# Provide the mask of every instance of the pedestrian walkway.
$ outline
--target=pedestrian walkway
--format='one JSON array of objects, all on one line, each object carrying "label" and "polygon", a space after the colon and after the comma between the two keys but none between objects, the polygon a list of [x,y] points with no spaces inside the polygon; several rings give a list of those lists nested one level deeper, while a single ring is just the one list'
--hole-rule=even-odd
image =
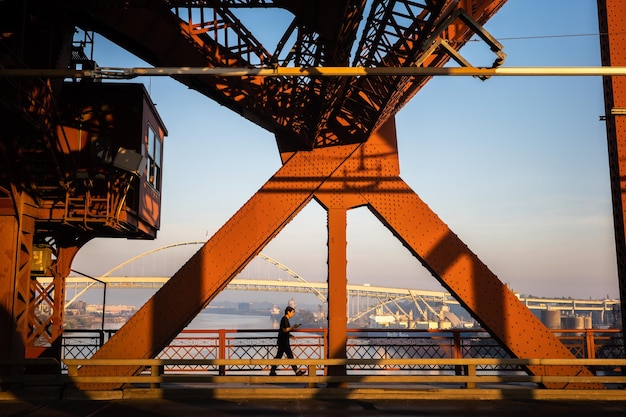
[{"label": "pedestrian walkway", "polygon": [[[212,387],[208,384],[203,389],[183,384],[169,384],[161,389],[139,387],[110,391],[81,391],[74,389],[41,388],[15,392],[0,392],[0,417],[173,417],[209,416],[214,417],[297,417],[365,417],[369,416],[468,417],[472,416],[489,417],[624,417],[626,413],[626,399],[619,398],[609,400],[588,396],[582,391],[570,396],[553,398],[540,396],[553,390],[528,390],[523,388],[498,390],[496,386],[479,389],[452,389],[448,386],[401,390],[379,387],[375,390],[341,389],[310,390],[301,384],[271,384],[273,388],[265,386],[232,387],[228,384]],[[275,391],[270,396],[268,389]]]},{"label": "pedestrian walkway", "polygon": [[465,400],[444,401],[440,400],[354,400],[348,399],[324,400],[289,398],[281,400],[241,400],[231,401],[208,398],[175,399],[161,398],[155,399],[93,400],[68,399],[47,401],[43,400],[22,400],[0,401],[0,416],[45,417],[118,417],[126,416],[139,417],[197,417],[201,416],[222,417],[297,417],[364,417],[368,416],[385,417],[417,416],[422,417],[467,417],[471,416],[490,417],[531,417],[535,416],[558,417],[623,417],[626,413],[626,402],[584,401],[502,400],[497,401]]}]

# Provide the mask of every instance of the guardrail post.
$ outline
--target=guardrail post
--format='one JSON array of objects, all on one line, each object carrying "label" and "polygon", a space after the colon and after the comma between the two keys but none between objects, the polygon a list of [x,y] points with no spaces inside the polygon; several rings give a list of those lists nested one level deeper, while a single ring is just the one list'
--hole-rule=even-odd
[{"label": "guardrail post", "polygon": [[[322,357],[326,359],[328,359],[327,353],[328,351],[328,330],[327,328],[323,328],[323,335],[322,340],[323,338],[322,344],[323,342],[322,351]],[[323,370],[323,374],[324,376],[328,375],[328,367],[324,365]]]},{"label": "guardrail post", "polygon": [[[316,376],[316,372],[317,366],[314,364],[309,364],[308,367],[308,375],[309,377]],[[308,388],[315,388],[315,383],[311,382],[308,383]]]},{"label": "guardrail post", "polygon": [[594,331],[591,329],[585,329],[586,351],[586,358],[591,359],[595,359],[595,344]]},{"label": "guardrail post", "polygon": [[[220,329],[218,332],[218,358],[221,359],[226,359],[226,334],[224,329]],[[218,370],[219,375],[225,375],[225,365],[219,365]]]},{"label": "guardrail post", "polygon": [[[151,376],[153,377],[158,376],[160,377],[164,372],[164,365],[152,365],[151,368]],[[161,384],[157,382],[155,382],[150,384],[151,389],[152,388],[160,388]]]},{"label": "guardrail post", "polygon": [[[456,330],[452,330],[453,336],[453,358],[458,359],[463,358],[461,343],[461,336],[460,331]],[[467,366],[455,365],[455,375],[463,375],[464,371],[467,375]]]},{"label": "guardrail post", "polygon": [[68,376],[73,377],[78,376],[78,365],[66,365],[68,370]]},{"label": "guardrail post", "polygon": [[[472,378],[476,376],[477,375],[476,370],[476,365],[474,364],[470,364],[472,365],[467,365],[465,366],[466,370],[466,375],[467,373],[468,378]],[[477,387],[476,386],[475,382],[467,380],[469,381],[465,383],[465,387],[468,389],[472,389]]]},{"label": "guardrail post", "polygon": [[[79,376],[78,375],[78,365],[68,365],[66,362],[65,364],[67,367],[67,375],[69,378],[69,382],[65,383],[69,386],[74,387],[77,385],[72,382],[73,377]],[[66,384],[62,384],[62,386],[64,385]]]}]

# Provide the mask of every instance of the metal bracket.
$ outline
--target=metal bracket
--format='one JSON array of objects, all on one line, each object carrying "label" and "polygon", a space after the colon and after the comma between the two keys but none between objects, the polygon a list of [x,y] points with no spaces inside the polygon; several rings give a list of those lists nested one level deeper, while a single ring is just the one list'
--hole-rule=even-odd
[{"label": "metal bracket", "polygon": [[[490,50],[496,55],[496,57],[490,68],[498,68],[503,64],[507,54],[503,52],[503,45],[499,42],[463,9],[457,9],[446,19],[441,23],[431,36],[435,39],[429,47],[416,63],[417,66],[421,65],[426,59],[430,55],[441,46],[445,53],[461,66],[470,68],[475,67],[461,55],[447,40],[442,37],[443,32],[452,25],[455,20],[460,19],[464,23],[489,46]],[[489,78],[489,76],[476,76],[483,81]]]}]

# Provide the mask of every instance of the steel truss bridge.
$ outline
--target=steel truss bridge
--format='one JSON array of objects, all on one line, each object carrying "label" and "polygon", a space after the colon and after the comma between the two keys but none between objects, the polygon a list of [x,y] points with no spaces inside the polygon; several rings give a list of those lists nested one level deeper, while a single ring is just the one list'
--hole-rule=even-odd
[{"label": "steel truss bridge", "polygon": [[[162,142],[168,131],[141,84],[64,80],[68,70],[98,68],[89,50],[96,32],[155,68],[271,69],[292,67],[443,68],[452,61],[462,67],[479,67],[461,55],[464,45],[476,38],[493,53],[487,65],[495,69],[503,65],[507,53],[484,26],[505,4],[507,0],[329,0],[311,1],[265,0],[129,0],[75,1],[17,0],[0,2],[0,64],[10,72],[0,75],[0,118],[5,122],[0,129],[0,346],[0,359],[60,357],[66,284],[73,258],[88,241],[100,237],[155,239],[161,220]],[[516,357],[570,358],[571,353],[400,176],[395,116],[430,79],[429,73],[409,74],[397,70],[386,75],[355,76],[234,74],[173,73],[172,78],[273,134],[283,165],[155,294],[95,355],[93,359],[154,357],[181,332],[182,328],[219,294],[309,202],[315,200],[327,211],[329,341],[325,355],[328,359],[345,359],[347,278],[346,228],[348,210],[365,206],[501,344]],[[626,303],[626,117],[626,85],[620,75],[605,75],[603,82],[620,297]],[[602,66],[626,67],[623,1],[597,0]],[[241,13],[261,13],[269,10],[277,16],[273,36],[266,37],[252,25],[246,25]],[[578,364],[557,368],[560,376],[592,376],[590,370]],[[592,383],[545,383],[545,388],[592,388]],[[94,366],[82,366],[80,376],[95,376],[102,371]],[[141,367],[119,366],[119,374],[136,374]],[[529,374],[544,375],[545,367],[529,365]],[[36,314],[43,304],[53,313],[44,319]],[[33,275],[51,277],[51,283],[44,287]],[[81,383],[79,388],[112,388]],[[332,373],[346,373],[339,366]]]}]

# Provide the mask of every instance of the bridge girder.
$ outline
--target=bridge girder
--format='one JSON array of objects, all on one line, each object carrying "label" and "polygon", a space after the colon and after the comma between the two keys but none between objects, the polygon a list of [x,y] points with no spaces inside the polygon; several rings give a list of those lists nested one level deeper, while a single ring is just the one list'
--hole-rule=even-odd
[{"label": "bridge girder", "polygon": [[[462,304],[515,356],[570,357],[569,353],[448,228],[399,177],[395,142],[394,115],[428,81],[428,77],[397,76],[372,78],[282,79],[188,77],[179,81],[274,133],[285,165],[206,244],[98,353],[96,357],[152,357],[166,344],[314,197],[334,215],[358,205],[366,205]],[[3,62],[20,67],[64,68],[71,63],[68,36],[76,25],[103,34],[136,55],[157,66],[202,66],[344,65],[356,39],[355,34],[366,3],[360,0],[322,1],[313,10],[292,6],[286,1],[253,3],[287,8],[295,17],[273,54],[260,44],[242,22],[232,19],[231,8],[244,3],[224,1],[108,0],[93,2],[68,0],[54,3],[39,1],[4,2],[0,19],[2,29]],[[3,324],[33,310],[30,298],[15,312],[12,305],[27,292],[10,290],[23,283],[25,269],[31,263],[31,236],[54,234],[49,230],[41,231],[50,219],[44,211],[35,212],[33,225],[15,209],[17,194],[30,193],[38,208],[46,206],[34,197],[47,197],[50,205],[60,197],[47,192],[51,186],[56,194],[65,190],[64,173],[73,163],[57,156],[69,156],[58,149],[61,139],[55,135],[53,98],[62,88],[52,80],[37,80],[15,88],[10,79],[1,86],[9,87],[11,103],[2,102],[4,114],[19,115],[19,120],[1,132],[3,163],[0,178],[3,228],[12,230],[19,223],[22,235],[6,245],[13,253],[4,260],[11,264],[10,272],[3,271],[3,306],[12,308]],[[426,65],[440,68],[451,59],[464,63],[457,51],[476,33],[497,54],[493,65],[499,65],[504,57],[498,43],[480,27],[504,4],[506,0],[470,0],[382,1],[374,1],[353,63],[374,66]],[[63,234],[73,239],[59,240],[57,275],[61,286],[71,255],[94,234],[74,223]],[[45,153],[40,175],[15,176],[8,166],[7,146],[17,144],[16,151],[30,150],[31,162]],[[618,25],[612,17],[622,15],[618,0],[599,1],[600,10],[608,10],[607,27]],[[345,262],[339,248],[331,249],[333,267],[328,281],[340,279]],[[335,32],[318,20],[304,19],[312,12],[333,12],[333,20],[342,24]],[[623,200],[620,169],[612,172],[615,201]],[[615,226],[619,240],[624,241],[623,203],[616,210],[621,223]],[[578,367],[565,367],[556,371],[562,375],[588,372]],[[618,106],[622,89],[616,79],[610,87]],[[143,239],[155,237],[157,224],[142,234]],[[333,227],[328,240],[338,238],[342,227]],[[607,57],[617,59],[620,49],[612,46]],[[48,43],[38,43],[42,33],[52,33]],[[283,41],[294,36],[295,48],[286,48]],[[621,293],[624,297],[624,275],[620,271]],[[235,43],[223,43],[227,31]],[[624,243],[618,243],[618,255],[624,252]],[[26,9],[30,19],[10,19],[23,16]],[[87,367],[80,371],[85,375],[94,371]],[[615,123],[617,135],[621,134],[621,124]],[[118,372],[137,372],[126,367]],[[624,40],[612,37],[619,46]],[[25,127],[29,138],[21,137]],[[62,286],[55,293],[64,294]]]}]

